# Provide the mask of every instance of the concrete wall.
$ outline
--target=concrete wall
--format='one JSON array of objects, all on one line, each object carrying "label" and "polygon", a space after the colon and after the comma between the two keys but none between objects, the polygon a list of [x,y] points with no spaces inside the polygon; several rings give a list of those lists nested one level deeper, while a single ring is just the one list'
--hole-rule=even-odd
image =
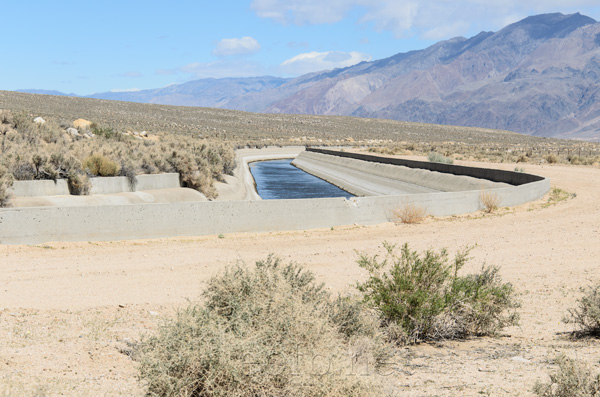
[{"label": "concrete wall", "polygon": [[464,175],[457,175],[420,168],[411,168],[404,166],[364,160],[348,157],[320,153],[313,151],[307,151],[299,154],[294,160],[292,164],[305,171],[329,182],[355,195],[363,196],[380,195],[394,195],[476,190],[487,190],[511,186],[505,183],[495,182]]},{"label": "concrete wall", "polygon": [[42,196],[65,195],[70,195],[66,179],[61,179],[56,181],[48,180],[24,181],[14,181],[12,188],[10,190],[14,196],[21,197],[35,197]]},{"label": "concrete wall", "polygon": [[[356,197],[349,200],[341,198],[292,200],[191,202],[187,203],[114,205],[75,207],[0,208],[0,244],[37,244],[50,241],[81,241],[150,238],[244,232],[259,232],[310,229],[352,224],[374,224],[390,221],[393,210],[409,203],[416,203],[426,208],[430,215],[443,216],[472,212],[483,208],[479,198],[480,191],[465,191],[386,196]],[[529,183],[495,189],[493,191],[500,199],[500,206],[513,206],[541,198],[550,188],[550,180],[532,175]],[[474,174],[480,173],[471,167],[461,167]]]},{"label": "concrete wall", "polygon": [[[295,200],[243,201],[204,202],[161,204],[138,204],[115,206],[51,207],[0,209],[0,244],[36,244],[49,241],[78,241],[150,238],[242,232],[259,232],[310,229],[352,224],[375,224],[389,221],[392,211],[408,203],[417,203],[425,207],[430,215],[442,216],[473,212],[482,208],[478,191],[386,196],[359,197],[348,200],[341,198]],[[543,179],[534,183],[493,190],[501,199],[501,206],[517,205],[542,197],[549,189],[549,180]]]},{"label": "concrete wall", "polygon": [[497,182],[506,183],[512,185],[519,185],[542,180],[540,176],[524,173],[494,169],[454,165],[420,161],[400,159],[362,154],[329,150],[316,148],[307,148],[306,151],[362,160],[374,162],[404,166],[410,168],[424,169],[444,173],[456,175],[462,175]]},{"label": "concrete wall", "polygon": [[[91,184],[91,189],[90,194],[109,194],[136,191],[166,189],[180,187],[179,177],[179,173],[166,173],[164,174],[138,175],[137,182],[135,190],[132,190],[126,177],[100,177],[90,178]],[[63,195],[70,195],[66,179],[60,179],[56,181],[46,180],[22,181],[15,181],[11,190],[14,196],[19,197],[33,197]]]}]

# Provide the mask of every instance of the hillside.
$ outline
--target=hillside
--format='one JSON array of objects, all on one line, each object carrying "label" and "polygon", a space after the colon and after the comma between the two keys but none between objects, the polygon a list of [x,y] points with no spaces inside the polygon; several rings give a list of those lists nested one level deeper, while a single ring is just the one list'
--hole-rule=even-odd
[{"label": "hillside", "polygon": [[363,63],[347,68],[308,74],[291,80],[266,77],[242,79],[205,79],[155,90],[146,90],[130,93],[102,93],[93,95],[98,98],[178,105],[216,107],[256,112],[298,114],[343,115],[499,129],[541,136],[593,140],[600,141],[600,23],[579,14],[565,15],[556,13],[528,17],[497,32],[483,32],[471,38],[459,37],[437,43],[426,49],[397,54],[385,59]]}]

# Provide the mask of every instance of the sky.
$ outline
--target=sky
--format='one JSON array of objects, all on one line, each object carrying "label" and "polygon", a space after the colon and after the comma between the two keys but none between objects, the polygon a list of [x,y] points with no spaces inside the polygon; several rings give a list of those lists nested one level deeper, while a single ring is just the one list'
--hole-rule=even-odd
[{"label": "sky", "polygon": [[86,95],[99,92],[157,88],[203,78],[266,76],[292,77],[311,72],[349,66],[360,62],[386,58],[398,53],[422,49],[436,42],[459,36],[470,37],[482,31],[496,31],[527,16],[550,12],[581,13],[600,21],[600,6],[598,0],[427,0],[220,0],[120,1],[2,0],[2,16],[0,24],[0,90],[43,89]]}]

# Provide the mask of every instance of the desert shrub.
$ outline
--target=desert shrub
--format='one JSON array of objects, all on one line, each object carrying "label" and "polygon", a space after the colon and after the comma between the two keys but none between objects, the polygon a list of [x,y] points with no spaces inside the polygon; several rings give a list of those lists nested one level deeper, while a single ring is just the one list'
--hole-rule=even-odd
[{"label": "desert shrub", "polygon": [[[340,298],[334,302],[322,285],[316,283],[313,274],[295,265],[286,265],[270,256],[267,260],[258,262],[253,270],[237,265],[227,269],[224,273],[211,279],[203,295],[204,303],[191,304],[159,329],[157,334],[143,339],[133,356],[139,361],[139,377],[145,384],[149,395],[226,396],[316,395],[323,396],[357,396],[380,395],[381,390],[372,377],[347,375],[344,371],[352,370],[354,346],[351,339],[365,330],[359,326],[360,308]],[[370,332],[378,332],[375,326]]]},{"label": "desert shrub", "polygon": [[438,163],[449,164],[453,164],[453,159],[452,159],[441,154],[436,152],[430,152],[428,155],[428,161]]},{"label": "desert shrub", "polygon": [[485,212],[490,213],[494,212],[498,207],[500,203],[500,199],[498,195],[494,192],[486,191],[481,191],[479,197],[480,201],[483,206]]},{"label": "desert shrub", "polygon": [[427,216],[427,210],[422,206],[411,203],[408,203],[394,210],[392,214],[393,221],[397,223],[414,224],[422,222]]},{"label": "desert shrub", "polygon": [[36,175],[36,170],[30,162],[26,161],[18,161],[13,163],[11,172],[14,178],[19,181],[24,180],[31,180],[35,179]]},{"label": "desert shrub", "polygon": [[92,123],[90,126],[91,131],[94,135],[108,139],[110,139],[115,138],[118,134],[118,133],[114,131],[115,130],[109,127],[102,127],[95,123]]},{"label": "desert shrub", "polygon": [[68,176],[67,180],[69,191],[71,195],[89,195],[91,187],[91,183],[88,177],[83,173],[74,173]]},{"label": "desert shrub", "polygon": [[564,319],[569,323],[574,323],[577,327],[576,335],[583,336],[600,336],[600,284],[599,284],[583,290],[584,296],[578,300],[578,306],[568,310],[568,316]]},{"label": "desert shrub", "polygon": [[[15,179],[20,180],[70,178],[74,181],[85,171],[84,162],[91,158],[98,161],[98,156],[111,160],[87,165],[91,175],[123,175],[129,178],[130,184],[135,185],[134,173],[180,172],[184,183],[211,198],[217,196],[213,185],[214,180],[222,179],[223,174],[232,173],[235,166],[235,159],[232,146],[218,141],[200,140],[190,136],[175,134],[156,134],[155,139],[139,140],[98,124],[92,126],[96,136],[89,139],[73,139],[65,130],[65,123],[49,118],[44,125],[36,125],[31,114],[0,111],[0,165],[8,169]],[[171,157],[176,149],[177,157],[175,163]]]},{"label": "desert shrub", "polygon": [[84,160],[83,165],[84,169],[92,175],[99,176],[117,176],[119,173],[119,169],[118,164],[104,156],[100,155],[92,155]]},{"label": "desert shrub", "polygon": [[506,326],[516,324],[518,319],[514,311],[518,304],[514,299],[514,292],[511,283],[502,283],[496,267],[483,268],[479,274],[458,277],[458,272],[468,260],[469,248],[459,252],[450,263],[446,249],[436,252],[428,250],[421,255],[415,251],[411,251],[406,243],[397,256],[394,245],[384,243],[386,258],[380,261],[376,256],[361,256],[358,264],[369,272],[369,277],[366,282],[358,284],[358,289],[363,293],[364,301],[379,310],[385,326],[391,325],[399,328],[396,333],[399,343],[411,343],[423,340],[433,340],[462,338],[472,335],[494,334]]},{"label": "desert shrub", "polygon": [[135,191],[138,180],[137,181],[136,171],[134,165],[129,161],[121,161],[119,171],[119,175],[127,178],[131,191]]},{"label": "desert shrub", "polygon": [[10,205],[11,195],[9,189],[13,183],[13,178],[11,174],[7,170],[0,166],[0,207],[7,207]]},{"label": "desert shrub", "polygon": [[557,156],[553,154],[550,154],[545,157],[546,162],[552,164],[557,163],[559,161],[558,156]]},{"label": "desert shrub", "polygon": [[550,382],[545,383],[538,381],[535,385],[533,390],[536,395],[544,397],[549,397],[553,396],[560,397],[587,397],[600,396],[600,374],[593,375],[590,369],[584,364],[576,360],[570,358],[564,355],[560,355],[554,360],[558,367],[556,371],[550,374]]}]

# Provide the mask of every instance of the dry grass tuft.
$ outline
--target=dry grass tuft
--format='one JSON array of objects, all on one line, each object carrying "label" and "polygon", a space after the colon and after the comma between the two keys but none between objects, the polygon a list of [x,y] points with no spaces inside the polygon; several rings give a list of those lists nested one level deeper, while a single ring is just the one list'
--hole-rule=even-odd
[{"label": "dry grass tuft", "polygon": [[481,191],[479,197],[480,201],[484,208],[484,212],[491,213],[498,209],[500,203],[500,199],[498,195],[494,192],[486,191]]},{"label": "dry grass tuft", "polygon": [[409,203],[402,206],[403,207],[398,208],[393,211],[393,220],[395,223],[414,224],[420,223],[425,220],[428,215],[427,210],[422,206],[413,203]]}]

